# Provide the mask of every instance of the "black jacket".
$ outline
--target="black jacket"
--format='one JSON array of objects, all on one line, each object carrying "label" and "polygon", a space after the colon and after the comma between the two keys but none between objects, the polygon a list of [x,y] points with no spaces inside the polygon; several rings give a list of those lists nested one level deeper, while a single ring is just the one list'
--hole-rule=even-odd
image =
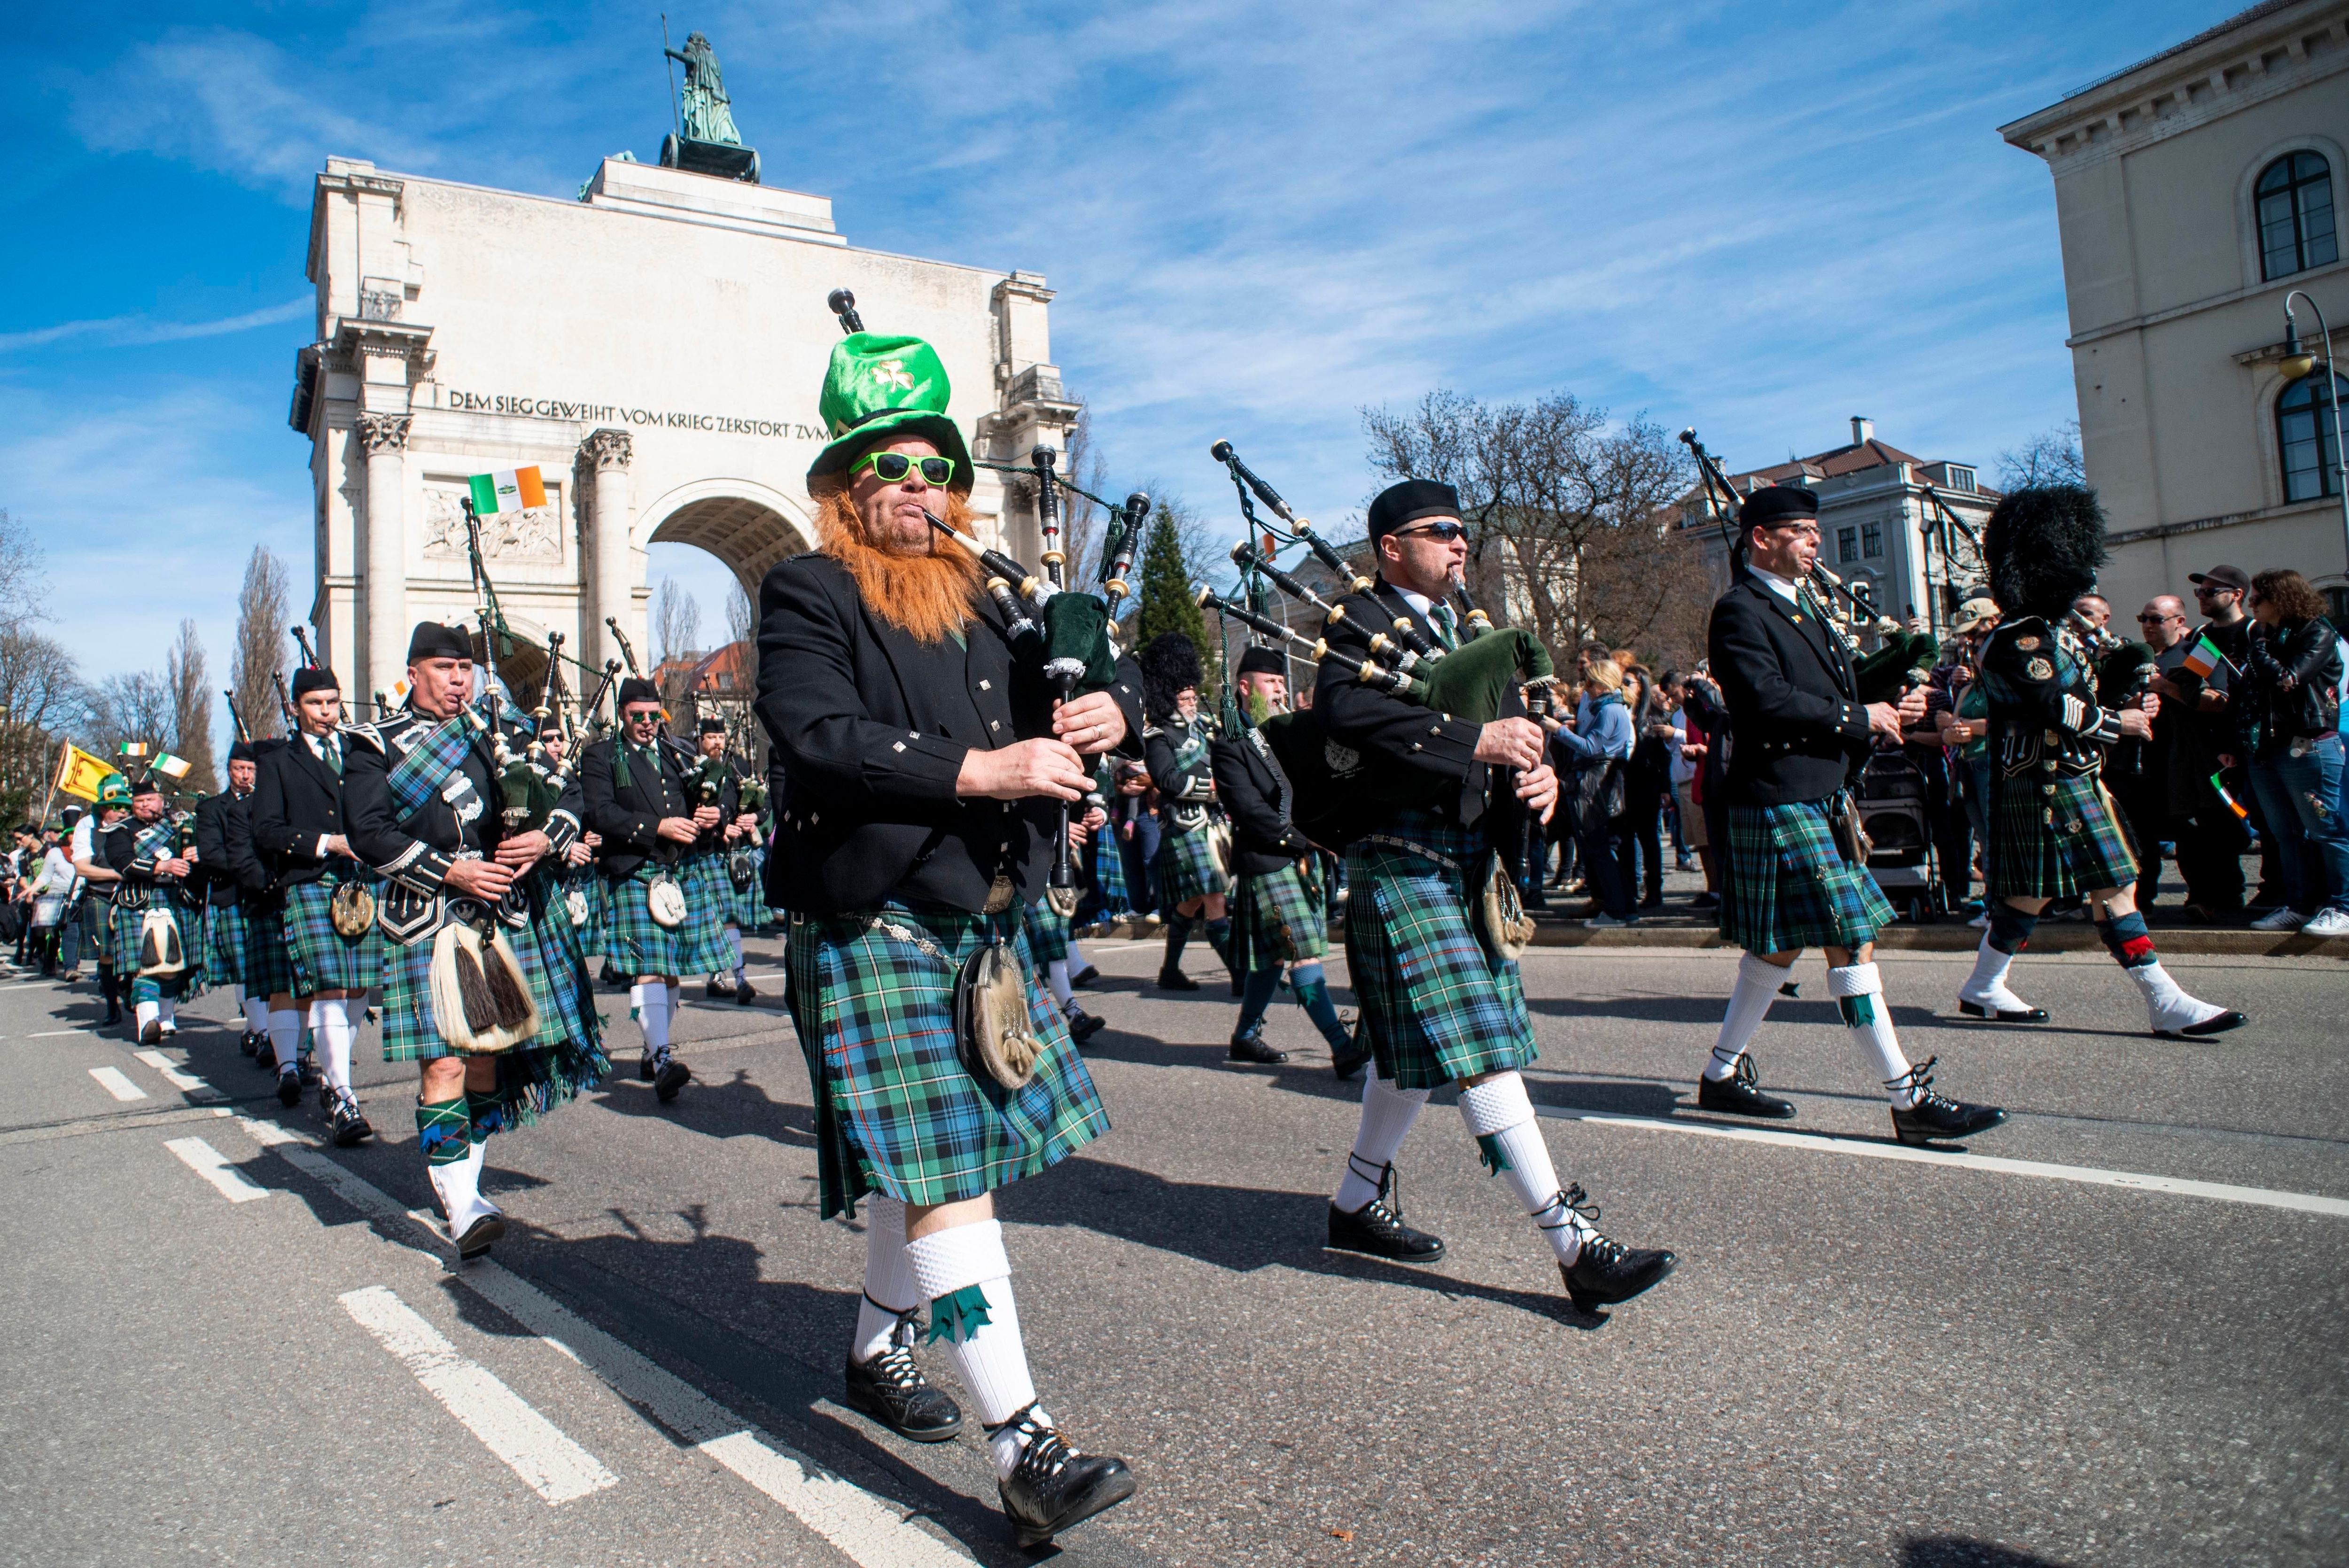
[{"label": "black jacket", "polygon": [[226,823],[230,818],[243,818],[247,825],[243,836],[249,845],[250,796],[228,791],[202,799],[196,804],[194,831],[200,879],[204,888],[206,902],[217,907],[230,907],[238,903],[241,889],[226,838]]},{"label": "black jacket", "polygon": [[1233,829],[1234,873],[1244,877],[1273,872],[1309,852],[1311,845],[1289,820],[1290,785],[1257,731],[1251,727],[1239,738],[1219,738],[1209,745],[1216,792]]},{"label": "black jacket", "polygon": [[[955,785],[966,753],[1050,734],[1050,697],[1037,659],[1014,656],[1000,612],[991,601],[977,604],[962,646],[951,639],[927,646],[869,612],[847,570],[826,556],[811,552],[772,567],[761,588],[759,715],[782,764],[783,784],[766,882],[770,904],[810,915],[869,911],[890,900],[976,912],[984,908],[995,876],[1006,874],[1021,903],[1041,893],[1051,856],[1057,804],[1040,798],[1011,802],[958,799]],[[1127,720],[1126,754],[1137,754],[1141,727],[1136,684],[1123,666],[1112,692]]]},{"label": "black jacket", "polygon": [[[1473,758],[1482,730],[1481,723],[1442,716],[1409,700],[1364,685],[1332,660],[1320,664],[1313,707],[1330,738],[1367,756],[1433,776],[1448,786],[1438,810],[1467,827],[1479,823],[1491,805],[1492,769]],[[1396,619],[1407,616],[1432,644],[1440,641],[1428,623],[1382,577],[1369,593],[1352,593],[1340,602],[1345,616],[1321,633],[1330,648],[1358,660],[1371,658],[1370,638],[1374,632],[1389,632]],[[1507,712],[1518,716],[1525,711],[1513,694]]]},{"label": "black jacket", "polygon": [[616,781],[616,758],[623,738],[612,734],[586,746],[579,760],[578,785],[585,808],[584,823],[602,840],[595,851],[598,867],[608,878],[622,879],[631,875],[648,860],[659,866],[674,866],[690,847],[658,836],[657,824],[664,818],[691,818],[698,786],[688,778],[686,759],[673,743],[657,736],[653,748],[655,761],[649,766],[642,751],[630,750],[627,787],[622,789]]},{"label": "black jacket", "polygon": [[2262,757],[2287,747],[2292,739],[2332,733],[2337,727],[2344,671],[2336,633],[2329,622],[2320,619],[2271,628],[2254,624],[2248,640],[2246,675],[2236,704],[2247,754]]},{"label": "black jacket", "polygon": [[1869,752],[1869,724],[1849,657],[1815,607],[1791,605],[1758,579],[1747,574],[1714,603],[1708,631],[1709,671],[1720,688],[1730,722],[1732,744],[1725,785],[1727,803],[1772,805],[1822,801],[1834,795]]},{"label": "black jacket", "polygon": [[[471,790],[438,789],[412,812],[401,813],[390,796],[388,775],[398,760],[437,728],[439,722],[404,709],[387,721],[346,727],[345,804],[349,845],[362,861],[390,880],[426,894],[439,893],[449,867],[462,855],[492,856],[505,836],[498,771],[489,738],[477,733],[464,750],[460,769]],[[578,789],[575,779],[544,827],[553,849],[538,864],[554,866],[580,833]],[[528,738],[518,727],[506,727],[509,746],[519,754]]]},{"label": "black jacket", "polygon": [[93,829],[93,858],[120,874],[122,881],[109,891],[114,903],[128,907],[143,907],[157,891],[177,891],[191,904],[196,901],[178,880],[159,875],[160,861],[172,854],[176,839],[157,852],[138,853],[137,840],[150,826],[128,814],[110,826]]},{"label": "black jacket", "polygon": [[319,851],[319,841],[328,836],[348,836],[344,798],[352,748],[350,732],[343,731],[344,775],[339,776],[313,752],[307,739],[296,735],[258,759],[256,785],[251,807],[253,841],[265,868],[280,887],[316,880],[331,859]]},{"label": "black jacket", "polygon": [[[1215,799],[1216,779],[1211,757],[1215,741],[1203,715],[1187,721],[1173,717],[1143,731],[1143,756],[1154,786],[1160,794],[1162,831],[1170,835],[1206,827]],[[1181,753],[1193,738],[1194,729],[1206,740],[1206,748],[1187,765],[1181,760]]]}]

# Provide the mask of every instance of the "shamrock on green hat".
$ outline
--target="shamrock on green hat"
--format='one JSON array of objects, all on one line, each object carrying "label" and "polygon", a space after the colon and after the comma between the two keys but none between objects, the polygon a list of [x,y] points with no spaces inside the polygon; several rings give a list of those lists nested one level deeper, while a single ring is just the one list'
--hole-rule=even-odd
[{"label": "shamrock on green hat", "polygon": [[975,477],[965,438],[946,412],[950,394],[949,379],[934,348],[919,337],[857,333],[843,337],[833,346],[819,404],[819,414],[831,438],[807,471],[811,487],[819,478],[844,472],[856,457],[894,435],[918,435],[929,440],[957,465],[949,488],[968,493]]}]

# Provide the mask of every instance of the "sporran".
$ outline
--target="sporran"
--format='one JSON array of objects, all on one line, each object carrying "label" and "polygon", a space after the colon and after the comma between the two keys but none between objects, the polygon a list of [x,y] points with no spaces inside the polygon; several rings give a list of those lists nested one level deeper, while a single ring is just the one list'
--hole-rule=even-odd
[{"label": "sporran", "polygon": [[967,1070],[1008,1090],[1019,1090],[1031,1080],[1045,1047],[1032,1033],[1027,998],[1027,976],[1010,943],[999,940],[985,943],[957,972],[952,1010],[958,1051]]},{"label": "sporran", "polygon": [[666,930],[675,930],[684,923],[688,911],[686,896],[679,883],[667,872],[656,873],[647,886],[646,895],[648,913],[656,923]]},{"label": "sporran", "polygon": [[330,922],[337,934],[347,940],[355,940],[367,934],[376,924],[377,908],[375,897],[367,887],[358,882],[347,881],[340,883],[332,896],[329,908]]},{"label": "sporran", "polygon": [[1839,856],[1847,864],[1865,866],[1872,851],[1872,841],[1866,831],[1855,799],[1848,790],[1838,792],[1828,807],[1830,826]]},{"label": "sporran", "polygon": [[164,978],[182,974],[188,967],[177,924],[169,910],[159,906],[149,908],[141,918],[137,952],[140,959],[139,978]]},{"label": "sporran", "polygon": [[1476,908],[1477,923],[1481,934],[1497,955],[1506,961],[1517,961],[1530,943],[1536,923],[1526,912],[1515,882],[1496,855],[1493,861]]},{"label": "sporran", "polygon": [[1080,890],[1074,887],[1065,888],[1048,888],[1045,896],[1049,906],[1056,915],[1065,918],[1073,918],[1080,903]]},{"label": "sporran", "polygon": [[470,1055],[497,1054],[536,1035],[541,1018],[517,956],[497,923],[459,921],[443,925],[435,937],[429,980],[434,1020],[443,1038],[458,1052]]}]

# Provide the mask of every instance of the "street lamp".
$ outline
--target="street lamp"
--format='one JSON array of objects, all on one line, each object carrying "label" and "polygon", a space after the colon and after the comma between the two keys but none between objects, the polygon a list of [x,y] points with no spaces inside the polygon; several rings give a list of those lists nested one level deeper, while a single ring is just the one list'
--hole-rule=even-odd
[{"label": "street lamp", "polygon": [[2294,298],[2305,301],[2316,317],[2323,341],[2323,399],[2314,400],[2313,406],[2321,411],[2329,401],[2333,415],[2335,477],[2342,502],[2344,548],[2349,550],[2349,445],[2344,445],[2344,421],[2334,369],[2330,328],[2320,307],[2305,291],[2295,289],[2283,299],[2288,325],[2283,356],[2279,367],[2288,385],[2308,376],[2315,367],[2316,356],[2302,349],[2292,308]]}]

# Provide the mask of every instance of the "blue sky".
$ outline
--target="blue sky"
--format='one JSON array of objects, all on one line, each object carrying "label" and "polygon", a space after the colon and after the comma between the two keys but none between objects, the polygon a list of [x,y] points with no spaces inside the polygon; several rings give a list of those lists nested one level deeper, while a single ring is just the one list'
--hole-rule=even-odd
[{"label": "blue sky", "polygon": [[[1334,524],[1368,492],[1358,408],[1445,387],[1495,399],[1566,389],[1619,412],[1695,426],[1735,466],[1837,445],[1856,413],[1909,451],[1982,461],[2074,413],[2050,179],[1994,128],[2222,18],[2211,3],[1638,6],[1516,2],[1276,7],[1231,0],[1137,0],[1113,7],[957,6],[913,1],[695,7],[678,0],[670,32],[707,31],[768,181],[828,195],[852,244],[1049,275],[1056,358],[1093,410],[1113,490],[1160,475],[1223,518],[1230,495],[1204,449],[1226,436],[1305,513]],[[655,7],[406,3],[14,9],[0,25],[0,232],[9,235],[0,301],[0,501],[47,543],[57,633],[93,676],[160,665],[173,623],[192,614],[224,672],[237,578],[254,542],[287,557],[306,602],[312,529],[304,443],[284,423],[295,351],[309,331],[303,263],[310,178],[330,152],[479,183],[568,196],[608,152],[655,153],[668,114]],[[698,552],[661,546],[654,568],[686,579],[717,628],[723,574]]]}]

